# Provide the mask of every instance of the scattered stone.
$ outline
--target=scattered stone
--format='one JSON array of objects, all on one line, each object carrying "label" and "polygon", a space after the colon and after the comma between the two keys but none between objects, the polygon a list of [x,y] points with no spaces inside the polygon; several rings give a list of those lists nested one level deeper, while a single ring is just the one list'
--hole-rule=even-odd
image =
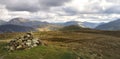
[{"label": "scattered stone", "polygon": [[17,50],[28,49],[41,45],[45,45],[40,39],[36,38],[35,39],[31,33],[25,33],[27,34],[22,37],[19,37],[12,40],[8,43],[8,50],[11,51]]}]

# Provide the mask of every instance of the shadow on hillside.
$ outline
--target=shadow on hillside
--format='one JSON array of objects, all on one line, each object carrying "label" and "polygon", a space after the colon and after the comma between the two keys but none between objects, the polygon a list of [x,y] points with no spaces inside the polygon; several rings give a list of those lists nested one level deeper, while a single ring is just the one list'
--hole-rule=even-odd
[{"label": "shadow on hillside", "polygon": [[72,42],[77,43],[79,43],[90,42],[101,39],[103,37],[98,37],[91,39],[76,39],[68,38],[58,37],[60,38],[57,37],[55,38],[47,38],[47,41],[57,42],[70,43],[74,43]]}]

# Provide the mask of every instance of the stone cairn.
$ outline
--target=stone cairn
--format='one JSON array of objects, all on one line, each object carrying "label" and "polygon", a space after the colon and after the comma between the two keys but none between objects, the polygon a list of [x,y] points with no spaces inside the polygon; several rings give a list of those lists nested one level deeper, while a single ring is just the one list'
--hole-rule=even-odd
[{"label": "stone cairn", "polygon": [[26,33],[26,35],[22,37],[17,38],[12,40],[8,43],[8,50],[11,51],[18,50],[29,49],[40,45],[44,45],[44,44],[40,39],[34,38],[32,34],[30,33]]}]

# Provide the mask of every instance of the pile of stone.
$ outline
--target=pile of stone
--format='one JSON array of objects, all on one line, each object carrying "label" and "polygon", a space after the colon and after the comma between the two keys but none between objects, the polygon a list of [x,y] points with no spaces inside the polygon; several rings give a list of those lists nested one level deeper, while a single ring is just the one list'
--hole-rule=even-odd
[{"label": "pile of stone", "polygon": [[40,45],[44,45],[44,44],[40,39],[34,38],[32,34],[30,33],[25,33],[27,34],[22,37],[17,38],[12,40],[8,43],[8,50],[11,51],[25,49],[29,49],[33,47],[39,46]]}]

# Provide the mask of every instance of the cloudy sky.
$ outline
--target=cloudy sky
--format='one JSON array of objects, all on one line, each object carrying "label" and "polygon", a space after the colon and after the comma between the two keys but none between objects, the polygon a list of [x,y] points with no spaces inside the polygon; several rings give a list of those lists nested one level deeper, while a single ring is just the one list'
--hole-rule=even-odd
[{"label": "cloudy sky", "polygon": [[76,21],[82,21],[99,22],[106,22],[114,20],[120,18],[120,0],[0,0],[0,20],[5,20],[7,21],[13,18],[18,17],[29,18],[27,19],[36,20],[52,22],[62,22],[75,20]]}]

